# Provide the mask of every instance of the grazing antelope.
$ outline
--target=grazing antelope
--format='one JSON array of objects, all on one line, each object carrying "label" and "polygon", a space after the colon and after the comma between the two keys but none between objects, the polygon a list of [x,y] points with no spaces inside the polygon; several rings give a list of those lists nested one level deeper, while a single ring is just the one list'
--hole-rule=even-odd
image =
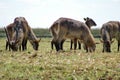
[{"label": "grazing antelope", "polygon": [[86,47],[86,52],[91,52],[95,51],[96,46],[95,41],[92,34],[91,33],[89,29],[85,23],[72,19],[66,18],[58,18],[60,19],[56,20],[50,28],[50,31],[53,37],[53,39],[51,43],[54,43],[57,51],[62,50],[63,50],[62,46],[64,42],[67,38],[72,39],[70,40],[77,39],[82,40],[83,43]]},{"label": "grazing antelope", "polygon": [[[91,30],[92,25],[93,26],[96,26],[97,25],[94,20],[88,17],[83,19],[85,20],[85,23],[90,30]],[[70,49],[72,49],[72,45],[74,42],[74,51],[76,49],[77,45],[77,40],[78,42],[78,46],[80,50],[81,48],[81,40],[78,40],[76,37],[75,39],[71,39],[71,42]],[[54,41],[52,39],[51,43],[51,47],[53,50]],[[63,43],[65,40],[62,41],[62,42]],[[61,45],[61,47],[62,47],[62,46]]]},{"label": "grazing antelope", "polygon": [[[31,42],[30,40],[30,42],[32,45],[35,50],[38,50],[39,41],[41,41],[37,39],[31,28],[28,24],[28,23],[24,17],[17,17],[14,19],[14,23],[11,24],[7,26],[6,30],[8,33],[7,37],[8,36],[10,39],[9,38],[7,42],[6,43],[6,50],[7,48],[8,42],[9,44],[12,38],[13,40],[13,34],[17,36],[16,37],[21,34],[23,35],[22,46],[22,50],[26,50],[27,48],[27,41],[28,39],[33,40],[32,43]],[[20,34],[19,33],[19,27],[22,31]],[[22,41],[20,40],[15,40],[18,41]]]},{"label": "grazing antelope", "polygon": [[[15,37],[15,34],[16,34],[16,38],[18,36],[18,31],[20,27],[22,30],[24,35],[23,42],[22,42],[22,50],[25,50],[26,49],[26,44],[27,44],[27,37],[26,37],[27,35],[25,35],[25,33],[27,34],[28,31],[27,30],[25,30],[24,25],[23,23],[26,21],[24,18],[21,17],[17,17],[14,19],[14,22],[8,25],[6,28],[6,36],[9,36],[7,37],[8,38],[6,42],[6,51],[8,47],[8,45],[11,46],[10,43],[12,41],[13,37]],[[20,40],[17,40],[17,41],[20,41]],[[12,48],[12,50],[15,50]],[[11,44],[13,44],[13,42]],[[13,36],[14,33],[14,36]],[[19,35],[20,36],[20,35]],[[14,44],[15,44],[15,43]],[[26,43],[26,44],[25,44]],[[13,46],[12,46],[13,47]],[[15,46],[14,46],[15,47]],[[9,50],[10,50],[10,49]]]},{"label": "grazing antelope", "polygon": [[7,38],[6,43],[6,50],[7,50],[9,46],[9,50],[10,52],[12,45],[11,47],[10,42],[12,39],[12,38],[14,31],[14,26],[16,26],[12,23],[10,24],[5,28],[6,27],[4,27]]},{"label": "grazing antelope", "polygon": [[[85,20],[85,23],[90,30],[91,30],[92,25],[93,26],[96,26],[97,25],[94,20],[88,17],[83,19]],[[78,41],[78,49],[81,49],[81,41],[75,38],[76,39],[71,40],[71,44],[70,49],[72,49],[72,45],[74,42],[74,50],[76,50],[77,44]]]},{"label": "grazing antelope", "polygon": [[[9,45],[9,50],[12,49],[13,51],[17,51],[19,47],[20,52],[21,50],[21,48],[24,36],[23,31],[21,28],[19,29],[14,31],[14,32],[12,36],[11,41],[8,37],[7,41],[8,39],[7,44],[8,47]],[[7,33],[8,34],[6,28],[5,29],[6,35]],[[7,48],[6,49],[7,51]],[[8,36],[8,35],[7,35],[7,36]]]},{"label": "grazing antelope", "polygon": [[30,29],[28,33],[28,39],[32,45],[35,50],[38,50],[39,44],[39,43],[41,39],[38,39],[35,35],[32,29]]},{"label": "grazing antelope", "polygon": [[100,31],[101,37],[102,38],[101,41],[103,44],[103,48],[102,52],[111,52],[111,43],[114,41],[111,39],[115,38],[116,38],[116,39],[118,42],[118,47],[117,51],[119,51],[120,43],[120,22],[118,21],[110,21],[108,22],[103,24]]},{"label": "grazing antelope", "polygon": [[19,20],[21,20],[23,26],[24,34],[25,36],[23,41],[25,42],[22,43],[24,47],[25,50],[26,48],[27,40],[29,40],[31,44],[32,45],[34,50],[38,50],[39,44],[39,43],[41,39],[38,39],[31,28],[28,24],[27,20],[23,17],[19,17]]}]

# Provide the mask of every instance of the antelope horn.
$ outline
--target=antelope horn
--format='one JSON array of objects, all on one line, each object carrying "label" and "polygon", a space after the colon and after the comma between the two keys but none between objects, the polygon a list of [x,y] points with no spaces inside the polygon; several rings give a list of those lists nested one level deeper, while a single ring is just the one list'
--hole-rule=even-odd
[{"label": "antelope horn", "polygon": [[7,29],[4,27],[5,32],[8,40],[8,43],[10,43],[10,40]]}]

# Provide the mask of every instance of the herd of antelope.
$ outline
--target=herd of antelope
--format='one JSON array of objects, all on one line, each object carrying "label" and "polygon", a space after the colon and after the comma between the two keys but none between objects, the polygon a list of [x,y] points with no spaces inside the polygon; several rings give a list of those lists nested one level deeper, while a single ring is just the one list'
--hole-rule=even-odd
[{"label": "herd of antelope", "polygon": [[[49,29],[50,32],[53,38],[52,37],[51,46],[52,50],[54,45],[57,51],[63,50],[63,44],[66,39],[70,39],[71,40],[71,44],[70,49],[72,49],[72,45],[74,42],[74,49],[76,49],[77,45],[77,41],[79,45],[79,49],[81,49],[81,43],[83,43],[83,47],[86,51],[87,52],[94,52],[96,48],[96,43],[94,38],[91,32],[91,27],[97,25],[94,20],[93,20],[90,18],[84,18],[85,22],[85,23],[83,22],[68,18],[61,17],[53,23]],[[14,20],[14,22],[10,24],[6,27],[4,28],[6,33],[7,38],[6,43],[6,51],[9,47],[9,50],[11,50],[15,51],[20,50],[21,52],[21,47],[23,51],[27,49],[27,40],[29,40],[29,41],[33,47],[34,50],[38,50],[39,44],[39,43],[41,39],[37,38],[33,31],[29,25],[27,21],[24,17],[16,17]],[[115,38],[118,42],[118,49],[117,49],[119,52],[120,42],[120,22],[118,21],[110,21],[108,22],[103,24],[100,30],[101,38],[100,40],[103,44],[103,48],[102,52],[111,52],[111,43],[114,41],[111,39]]]}]

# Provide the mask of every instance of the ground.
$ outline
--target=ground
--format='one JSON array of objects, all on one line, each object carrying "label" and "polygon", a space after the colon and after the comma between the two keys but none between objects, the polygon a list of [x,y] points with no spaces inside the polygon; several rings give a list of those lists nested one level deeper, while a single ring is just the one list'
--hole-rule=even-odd
[{"label": "ground", "polygon": [[[7,51],[5,49],[5,38],[1,38],[0,41],[0,80],[120,80],[120,52],[117,52],[117,42],[115,41],[112,45],[112,52],[110,53],[102,53],[102,43],[98,44],[97,45],[96,51],[92,53],[86,53],[83,49],[82,47],[82,50],[70,50],[70,44],[69,40],[66,41],[64,45],[64,48],[65,52],[56,52],[54,48],[54,50],[51,50],[50,45],[51,38],[42,38],[41,42],[38,44],[40,44],[39,49],[38,51],[33,50],[33,49],[29,42],[28,43],[28,50],[26,51],[17,51],[19,52]],[[98,41],[100,40],[96,39],[97,42],[100,42]]]}]

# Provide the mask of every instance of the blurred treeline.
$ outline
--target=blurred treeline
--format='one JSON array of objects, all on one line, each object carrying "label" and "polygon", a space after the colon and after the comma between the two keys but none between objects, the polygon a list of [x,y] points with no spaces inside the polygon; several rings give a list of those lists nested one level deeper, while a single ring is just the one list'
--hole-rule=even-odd
[{"label": "blurred treeline", "polygon": [[[35,33],[37,37],[51,37],[51,35],[49,31],[49,29],[45,28],[47,29],[43,28],[33,28],[33,32]],[[99,31],[100,33],[99,29],[93,29],[91,30],[93,35],[95,38],[99,38],[100,36]],[[5,28],[0,28],[0,38],[5,37],[6,37],[6,35],[4,29]]]}]

